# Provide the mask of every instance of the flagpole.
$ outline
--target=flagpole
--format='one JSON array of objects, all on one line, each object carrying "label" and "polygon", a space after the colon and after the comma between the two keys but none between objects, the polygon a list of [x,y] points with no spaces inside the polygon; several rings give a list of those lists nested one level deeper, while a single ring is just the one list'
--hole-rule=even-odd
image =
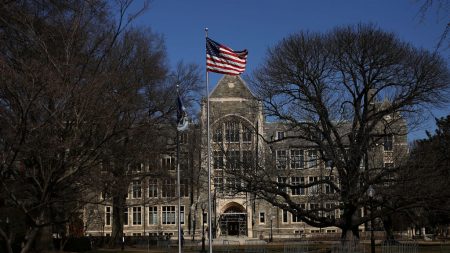
[{"label": "flagpole", "polygon": [[[177,188],[178,208],[178,236],[178,252],[181,253],[182,234],[181,231],[181,209],[180,211],[181,204],[180,183],[180,147],[179,136],[178,121],[177,123],[177,132],[176,136],[177,142],[176,149],[177,155],[176,153],[177,159],[176,157],[177,163],[176,162],[177,170]],[[177,83],[176,88],[177,98],[179,98],[179,86]]]},{"label": "flagpole", "polygon": [[[209,76],[207,68],[206,71],[206,85],[207,107],[207,158],[208,180],[208,235],[209,249],[209,253],[212,253],[212,233],[211,218],[212,214],[211,195],[211,161],[210,154],[211,156],[210,134],[210,110],[209,89]],[[205,35],[207,39],[208,37],[208,28],[205,28]]]}]

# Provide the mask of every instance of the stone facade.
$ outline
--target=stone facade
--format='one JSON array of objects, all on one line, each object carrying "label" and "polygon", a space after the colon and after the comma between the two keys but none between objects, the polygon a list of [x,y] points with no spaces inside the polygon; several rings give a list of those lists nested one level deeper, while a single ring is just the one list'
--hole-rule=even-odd
[{"label": "stone facade", "polygon": [[[240,77],[224,75],[210,94],[210,110],[211,178],[213,202],[211,217],[214,237],[231,236],[246,236],[252,238],[268,239],[273,237],[280,238],[291,238],[307,236],[317,233],[338,235],[340,231],[337,227],[318,228],[310,226],[296,218],[292,214],[275,207],[251,194],[246,194],[232,191],[234,184],[240,184],[239,179],[227,174],[224,168],[231,169],[238,169],[242,166],[259,167],[271,163],[266,159],[273,159],[272,166],[280,171],[279,180],[288,180],[304,183],[312,182],[323,176],[333,177],[329,167],[317,158],[317,151],[313,144],[292,139],[277,141],[291,134],[287,126],[281,123],[266,122],[261,104]],[[206,218],[208,194],[207,167],[207,107],[205,99],[202,104],[199,129],[190,130],[187,134],[192,138],[183,137],[193,142],[201,140],[197,149],[183,142],[182,150],[191,150],[191,161],[185,170],[184,178],[196,178],[187,184],[181,199],[182,213],[182,226],[185,236],[200,238]],[[141,183],[141,195],[133,196],[133,185],[130,185],[130,192],[127,200],[128,206],[126,215],[128,222],[124,229],[125,235],[177,235],[176,215],[178,215],[177,200],[159,195],[163,187],[161,180],[157,180],[155,188],[151,185],[154,179],[148,179]],[[380,144],[371,153],[370,165],[382,166],[396,163],[407,153],[406,130],[405,124],[401,124],[395,129],[404,133],[385,140],[380,140]],[[85,221],[88,226],[87,233],[95,235],[101,234],[106,235],[111,233],[111,211],[107,201],[85,210]],[[313,200],[314,193],[309,189],[291,193],[298,202],[309,208],[316,204]],[[161,159],[174,163],[173,154]],[[323,215],[341,216],[337,210]],[[143,171],[151,171],[150,166],[143,164]],[[320,204],[333,205],[337,202],[329,201]],[[98,217],[89,221],[88,217]],[[319,189],[325,192],[332,189]],[[270,145],[266,140],[273,141]]]}]

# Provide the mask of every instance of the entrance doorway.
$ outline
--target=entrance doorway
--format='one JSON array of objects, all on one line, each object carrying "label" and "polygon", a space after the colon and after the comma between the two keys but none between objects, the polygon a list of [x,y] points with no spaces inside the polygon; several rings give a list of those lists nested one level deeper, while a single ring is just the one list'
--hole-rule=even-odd
[{"label": "entrance doorway", "polygon": [[247,214],[242,206],[237,203],[226,209],[224,213],[220,215],[219,222],[221,233],[221,235],[228,236],[247,236]]}]

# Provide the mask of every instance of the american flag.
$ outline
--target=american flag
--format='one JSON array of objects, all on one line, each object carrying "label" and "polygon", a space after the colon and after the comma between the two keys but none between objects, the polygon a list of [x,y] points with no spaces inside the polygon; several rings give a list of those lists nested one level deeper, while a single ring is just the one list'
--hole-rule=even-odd
[{"label": "american flag", "polygon": [[206,37],[206,44],[207,66],[207,71],[231,75],[238,75],[245,71],[246,61],[247,63],[247,50],[239,51],[234,51],[230,48],[226,46],[220,44]]}]

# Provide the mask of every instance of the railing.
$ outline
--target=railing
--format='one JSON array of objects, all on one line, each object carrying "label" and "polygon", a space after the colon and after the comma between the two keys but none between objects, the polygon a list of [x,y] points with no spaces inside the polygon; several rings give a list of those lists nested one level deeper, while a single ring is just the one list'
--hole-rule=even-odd
[{"label": "railing", "polygon": [[365,248],[363,244],[361,244],[359,240],[343,240],[341,241],[333,247],[332,252],[335,253],[364,253],[366,252]]},{"label": "railing", "polygon": [[247,253],[266,253],[267,251],[267,242],[262,240],[254,239],[252,240],[246,240],[245,243],[245,247],[244,252]]},{"label": "railing", "polygon": [[301,241],[303,242],[299,242],[286,244],[285,243],[283,253],[304,253],[309,251],[309,242],[307,241]]},{"label": "railing", "polygon": [[382,251],[382,253],[418,253],[418,243],[414,241],[406,242],[390,241],[386,241],[381,245]]}]

